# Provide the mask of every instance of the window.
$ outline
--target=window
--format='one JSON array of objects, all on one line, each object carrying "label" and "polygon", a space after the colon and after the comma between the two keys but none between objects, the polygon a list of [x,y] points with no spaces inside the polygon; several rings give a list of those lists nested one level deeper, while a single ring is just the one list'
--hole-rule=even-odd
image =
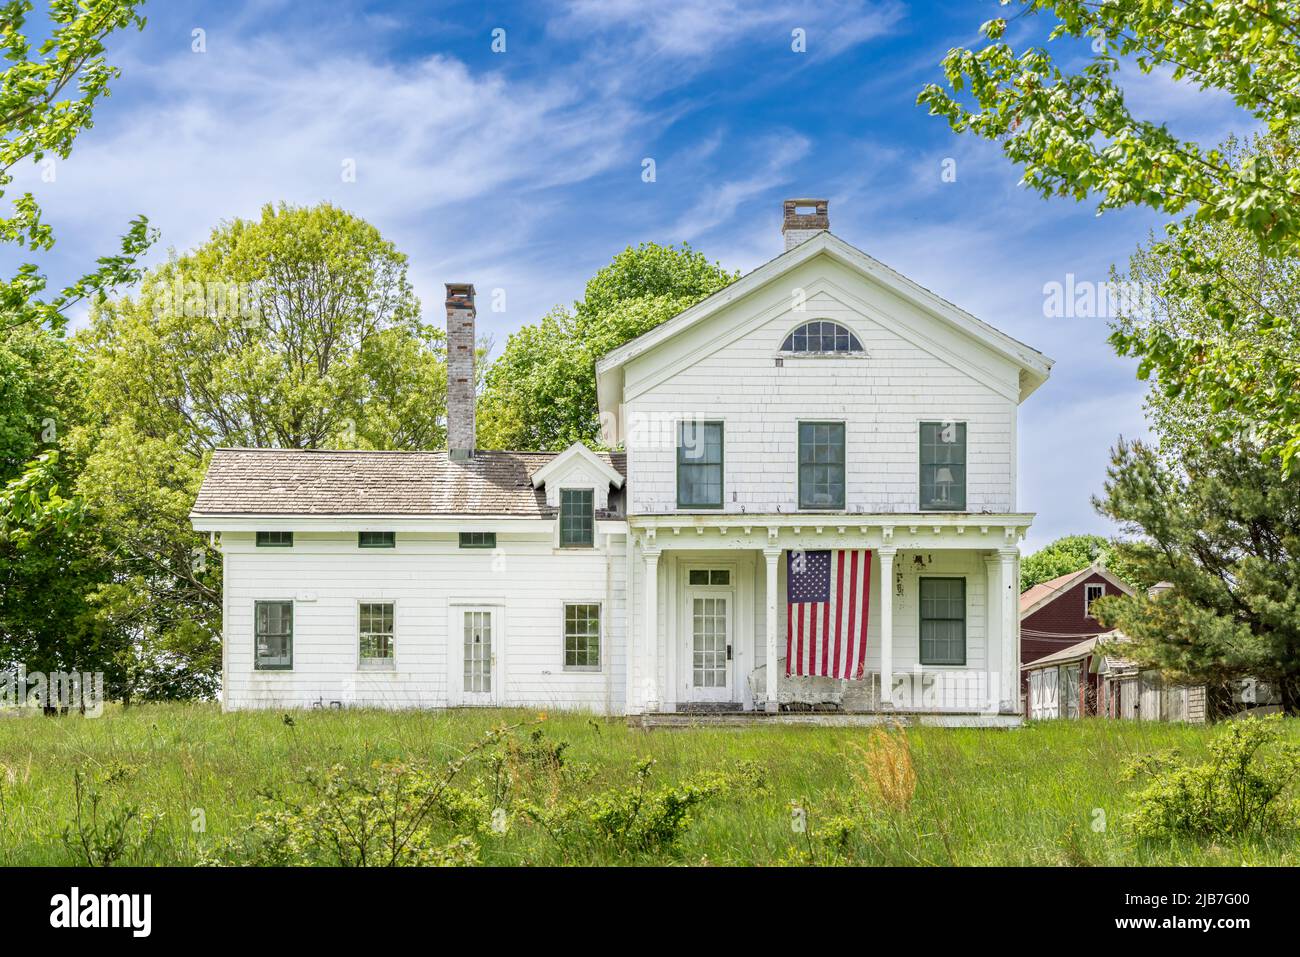
[{"label": "window", "polygon": [[1087,583],[1084,589],[1084,613],[1085,617],[1092,617],[1092,603],[1105,595],[1105,586],[1101,583]]},{"label": "window", "polygon": [[256,547],[293,547],[293,531],[257,531],[256,536]]},{"label": "window", "polygon": [[688,581],[690,585],[703,585],[726,586],[730,585],[730,578],[729,571],[725,569],[691,569],[688,574]]},{"label": "window", "polygon": [[496,548],[496,534],[492,532],[460,532],[459,537],[459,548],[471,548],[492,549]]},{"label": "window", "polygon": [[594,492],[590,489],[560,489],[560,547],[592,547],[594,543]]},{"label": "window", "polygon": [[564,669],[572,671],[598,671],[600,667],[600,604],[564,604]]},{"label": "window", "polygon": [[965,580],[961,578],[920,578],[920,662],[924,665],[964,665],[966,660],[965,635]]},{"label": "window", "polygon": [[679,508],[721,508],[723,504],[723,446],[724,426],[722,422],[692,422],[679,422],[677,454],[677,496]]},{"label": "window", "polygon": [[920,508],[927,510],[964,510],[966,506],[966,424],[961,422],[920,422]]},{"label": "window", "polygon": [[360,603],[359,608],[359,637],[360,649],[359,656],[361,668],[381,669],[394,667],[394,603]]},{"label": "window", "polygon": [[255,653],[254,666],[256,670],[292,670],[293,622],[293,601],[256,601],[255,606]]},{"label": "window", "polygon": [[800,326],[787,336],[780,351],[798,353],[863,353],[862,344],[856,335],[840,324],[827,320],[814,320]]},{"label": "window", "polygon": [[800,508],[845,508],[845,427],[843,423],[813,423],[801,422],[798,427],[799,499]]},{"label": "window", "polygon": [[1058,687],[1059,717],[1066,718],[1080,718],[1080,693],[1081,671],[1080,663],[1077,663],[1062,665],[1059,670]]},{"label": "window", "polygon": [[395,532],[371,531],[360,531],[358,535],[358,546],[364,548],[395,548]]}]

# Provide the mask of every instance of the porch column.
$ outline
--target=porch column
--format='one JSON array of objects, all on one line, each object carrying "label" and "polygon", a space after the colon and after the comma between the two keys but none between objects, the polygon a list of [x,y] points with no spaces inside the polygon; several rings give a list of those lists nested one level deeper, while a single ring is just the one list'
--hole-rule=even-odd
[{"label": "porch column", "polygon": [[658,621],[658,596],[657,575],[661,548],[649,546],[643,548],[645,592],[645,644],[644,663],[646,671],[642,681],[642,695],[645,713],[655,712],[660,709],[658,660],[659,644]]},{"label": "porch column", "polygon": [[984,559],[986,571],[986,655],[987,659],[986,668],[987,699],[985,705],[991,713],[997,713],[1001,710],[1003,674],[1002,663],[1003,630],[1002,623],[1002,600],[1000,562],[997,553],[988,553]]},{"label": "porch column", "polygon": [[1001,654],[1002,687],[1000,691],[1001,709],[1004,713],[1015,713],[1018,709],[1019,695],[1020,665],[1018,595],[1018,580],[1016,563],[1018,558],[1018,546],[1013,545],[999,549],[1001,589],[1001,624],[1003,640]]},{"label": "porch column", "polygon": [[764,555],[766,562],[766,627],[765,710],[769,712],[779,711],[778,692],[778,620],[777,616],[778,600],[778,564],[782,554],[782,548],[764,548]]},{"label": "porch column", "polygon": [[879,562],[881,647],[880,656],[880,695],[879,708],[884,709],[892,708],[893,646],[892,618],[893,604],[893,561],[897,550],[895,546],[883,546],[877,550]]}]

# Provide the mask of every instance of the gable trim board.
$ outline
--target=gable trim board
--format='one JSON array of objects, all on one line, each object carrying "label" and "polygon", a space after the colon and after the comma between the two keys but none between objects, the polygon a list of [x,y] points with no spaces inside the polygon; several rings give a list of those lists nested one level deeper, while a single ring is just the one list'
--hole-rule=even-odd
[{"label": "gable trim board", "polygon": [[[1005,334],[922,287],[830,233],[822,232],[791,250],[775,258],[672,319],[603,356],[596,364],[598,402],[603,411],[615,410],[624,400],[623,370],[626,364],[769,284],[791,270],[823,253],[921,310],[927,312],[971,340],[1009,361],[1020,369],[1019,401],[1023,401],[1045,381],[1054,362],[1043,354]],[[618,440],[606,430],[605,438],[612,443]]]},{"label": "gable trim board", "polygon": [[[993,371],[982,367],[942,345],[903,315],[886,315],[877,307],[856,296],[829,278],[822,277],[805,287],[808,301],[821,293],[841,305],[864,315],[869,321],[954,368],[1013,402],[1019,401],[1019,393],[998,378]],[[624,388],[621,402],[631,401],[700,361],[745,338],[758,329],[790,311],[788,302],[782,300],[732,328],[724,335],[712,339],[708,348],[692,350],[658,368]],[[831,362],[873,362],[868,348],[860,354],[810,356],[806,361]],[[817,310],[810,307],[800,322],[817,318]],[[787,362],[804,360],[799,356],[781,356]]]}]

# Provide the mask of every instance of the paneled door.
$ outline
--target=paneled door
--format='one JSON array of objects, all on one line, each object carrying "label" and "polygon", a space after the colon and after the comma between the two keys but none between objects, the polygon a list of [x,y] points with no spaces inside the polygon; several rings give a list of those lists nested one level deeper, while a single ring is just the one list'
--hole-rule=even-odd
[{"label": "paneled door", "polygon": [[497,672],[497,650],[499,639],[499,616],[496,608],[464,608],[461,613],[462,681],[462,703],[469,705],[490,705],[500,701],[500,677]]},{"label": "paneled door", "polygon": [[[685,591],[685,636],[688,643],[685,673],[688,700],[696,702],[733,702],[733,664],[734,594],[730,586],[730,576],[722,577],[715,572],[713,579],[719,585],[701,586],[688,586]],[[693,574],[699,580],[698,570]]]}]

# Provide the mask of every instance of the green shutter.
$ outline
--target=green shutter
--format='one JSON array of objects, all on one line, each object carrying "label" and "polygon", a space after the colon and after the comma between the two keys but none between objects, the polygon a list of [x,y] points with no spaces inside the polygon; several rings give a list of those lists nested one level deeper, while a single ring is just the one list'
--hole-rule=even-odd
[{"label": "green shutter", "polygon": [[562,489],[560,493],[560,547],[594,547],[594,491],[590,489]]},{"label": "green shutter", "polygon": [[954,422],[921,422],[920,426],[919,469],[920,476],[919,505],[922,510],[951,510],[962,511],[966,509],[966,424]]},{"label": "green shutter", "polygon": [[256,670],[291,670],[293,658],[293,601],[256,601],[254,605],[255,626],[254,645],[254,666]]},{"label": "green shutter", "polygon": [[805,509],[844,509],[846,476],[845,423],[800,422],[798,429],[799,507]]},{"label": "green shutter", "polygon": [[723,504],[724,454],[724,424],[720,422],[678,422],[677,463],[677,508],[721,508]]},{"label": "green shutter", "polygon": [[966,603],[964,578],[923,578],[919,580],[920,627],[920,664],[925,665],[964,665],[966,661]]}]

